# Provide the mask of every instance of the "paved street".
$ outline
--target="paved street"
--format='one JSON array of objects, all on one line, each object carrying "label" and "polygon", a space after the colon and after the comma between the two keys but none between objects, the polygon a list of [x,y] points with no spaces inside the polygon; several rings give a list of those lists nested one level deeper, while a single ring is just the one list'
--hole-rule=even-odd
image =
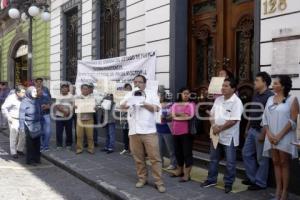
[{"label": "paved street", "polygon": [[[135,169],[133,160],[130,155],[122,156],[117,152],[109,155],[99,151],[103,144],[103,138],[100,137],[101,145],[96,150],[96,155],[91,155],[85,152],[80,155],[76,155],[74,151],[66,150],[56,150],[54,144],[54,137],[52,137],[52,146],[51,151],[44,154],[48,161],[44,160],[42,165],[38,167],[29,167],[24,164],[24,158],[17,160],[12,160],[8,152],[8,138],[0,133],[0,200],[33,200],[37,199],[42,200],[58,200],[63,199],[78,200],[82,199],[89,200],[112,199],[149,200],[179,200],[183,199],[198,200],[212,199],[217,200],[267,200],[272,198],[273,189],[269,189],[262,191],[252,192],[246,191],[244,186],[240,182],[240,178],[236,181],[233,192],[229,194],[225,194],[222,188],[222,175],[218,176],[221,180],[217,187],[204,189],[199,186],[199,181],[203,180],[207,173],[205,169],[194,167],[195,169],[192,174],[193,181],[186,183],[179,183],[177,179],[171,178],[164,171],[164,180],[167,187],[167,192],[163,194],[158,193],[154,187],[150,172],[148,185],[141,189],[136,189],[134,185],[136,181]],[[299,200],[300,196],[291,195],[291,200]],[[121,150],[119,142],[117,150]],[[104,197],[103,193],[109,195]]]},{"label": "paved street", "polygon": [[[218,175],[220,180],[217,187],[204,189],[200,187],[200,181],[202,181],[206,178],[207,172],[205,169],[194,167],[192,175],[193,181],[185,183],[179,183],[178,179],[169,177],[168,173],[164,172],[163,177],[168,191],[164,194],[159,194],[154,187],[153,180],[150,172],[149,177],[149,184],[141,189],[135,188],[136,176],[134,161],[130,155],[120,155],[119,152],[123,146],[119,143],[116,144],[116,152],[108,155],[100,151],[104,144],[104,139],[100,137],[100,146],[96,148],[96,152],[95,155],[91,155],[86,152],[77,156],[74,151],[74,149],[71,151],[65,149],[57,151],[54,146],[55,142],[55,137],[52,137],[52,151],[43,154],[49,159],[84,180],[87,181],[96,188],[100,188],[117,199],[152,200],[179,200],[183,199],[196,200],[205,200],[209,199],[220,200],[267,200],[273,197],[274,190],[270,188],[266,190],[252,192],[246,191],[246,187],[240,183],[241,179],[236,180],[233,193],[225,194],[223,188],[222,174]],[[290,195],[291,200],[300,200],[299,196]],[[104,133],[102,130],[100,136]]]},{"label": "paved street", "polygon": [[0,200],[76,200],[104,200],[108,198],[95,189],[86,184],[63,170],[44,160],[42,160],[42,165],[35,167],[30,167],[24,164],[24,158],[20,158],[17,160],[13,160],[9,154],[8,147],[9,145],[8,138],[0,134]]}]

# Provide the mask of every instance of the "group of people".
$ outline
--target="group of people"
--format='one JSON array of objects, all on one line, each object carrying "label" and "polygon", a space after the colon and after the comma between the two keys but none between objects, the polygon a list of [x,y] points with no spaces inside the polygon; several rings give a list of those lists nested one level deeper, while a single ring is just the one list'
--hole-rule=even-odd
[{"label": "group of people", "polygon": [[[238,96],[237,83],[227,70],[223,70],[218,74],[225,77],[222,87],[222,95],[216,96],[213,106],[209,112],[211,124],[211,134],[218,137],[218,143],[215,147],[211,141],[210,154],[210,161],[207,179],[200,186],[206,188],[217,184],[218,170],[218,164],[224,155],[226,162],[226,172],[224,176],[225,193],[231,192],[236,175],[236,153],[240,138],[240,123],[243,114],[250,113],[245,117],[248,121],[245,136],[245,142],[242,152],[243,161],[246,169],[246,179],[242,183],[249,186],[248,190],[261,190],[267,187],[270,165],[270,157],[273,162],[276,184],[275,200],[286,200],[288,196],[288,191],[290,160],[298,157],[298,151],[296,146],[291,144],[296,140],[297,117],[299,113],[299,104],[297,98],[290,94],[292,86],[292,81],[290,77],[285,75],[279,75],[273,79],[272,91],[269,89],[272,80],[269,74],[265,72],[259,72],[256,76],[254,84],[255,91],[250,108],[246,110]],[[180,177],[179,182],[189,181],[193,162],[192,148],[193,144],[193,135],[191,131],[191,122],[195,116],[198,108],[191,98],[191,90],[183,87],[179,92],[178,99],[173,103],[167,101],[164,89],[160,87],[158,93],[159,98],[147,94],[145,77],[137,76],[134,80],[135,86],[144,91],[145,101],[141,106],[126,106],[126,99],[135,94],[130,92],[123,102],[123,108],[128,108],[128,115],[130,146],[136,164],[138,179],[136,187],[143,187],[147,182],[147,172],[145,162],[145,154],[151,162],[153,178],[160,193],[165,191],[158,163],[163,162],[163,157],[166,149],[170,160],[170,165],[166,168],[172,171],[171,177]],[[159,113],[160,119],[155,121],[155,112]]]},{"label": "group of people", "polygon": [[[37,78],[34,83],[34,86],[31,86],[26,89],[23,85],[17,85],[14,90],[9,90],[6,83],[4,83],[7,92],[4,101],[1,105],[2,125],[3,128],[7,122],[10,133],[10,152],[13,158],[15,159],[26,154],[26,163],[32,165],[40,164],[40,152],[49,149],[49,145],[51,134],[50,127],[51,125],[50,114],[51,96],[48,88],[44,87],[42,78]],[[3,96],[3,89],[1,92]]]},{"label": "group of people", "polygon": [[[2,87],[0,93],[2,108],[2,115],[7,118],[10,131],[10,150],[13,157],[17,158],[26,150],[26,158],[27,164],[35,164],[40,163],[40,151],[49,151],[49,142],[51,135],[51,119],[50,115],[53,109],[56,126],[56,144],[58,149],[63,148],[63,133],[66,133],[65,147],[71,151],[73,143],[73,124],[76,132],[76,154],[81,154],[86,144],[88,153],[94,154],[97,141],[99,128],[94,125],[103,124],[106,131],[106,142],[102,151],[110,153],[115,151],[116,114],[116,105],[113,94],[106,94],[100,105],[95,107],[95,112],[83,113],[75,113],[76,106],[73,99],[88,99],[93,97],[93,84],[81,84],[80,89],[80,95],[74,96],[68,83],[61,83],[60,88],[60,96],[56,99],[55,103],[51,103],[51,96],[49,90],[43,86],[43,80],[40,78],[35,80],[35,85],[28,88],[19,85],[13,91],[4,93]],[[147,79],[142,75],[137,75],[133,81],[133,86],[127,82],[123,89],[128,92],[120,103],[121,123],[124,141],[124,150],[119,154],[131,153],[135,161],[138,180],[135,187],[140,188],[147,184],[147,175],[146,158],[150,161],[155,184],[159,192],[166,192],[162,176],[162,169],[166,153],[170,160],[170,165],[165,167],[171,172],[171,177],[180,177],[179,182],[189,182],[193,163],[193,141],[194,137],[191,130],[192,122],[197,115],[198,110],[197,102],[191,100],[191,90],[183,87],[179,92],[175,102],[171,102],[163,86],[159,86],[157,95],[147,89]],[[246,138],[242,153],[247,177],[243,184],[249,185],[249,190],[261,190],[267,187],[270,158],[272,158],[276,181],[276,200],[286,200],[288,196],[289,168],[290,160],[298,157],[297,147],[291,144],[296,138],[295,130],[297,125],[297,117],[299,113],[299,106],[297,98],[291,95],[292,82],[289,76],[281,75],[277,76],[273,82],[273,92],[269,88],[272,78],[265,72],[259,72],[256,76],[254,85],[255,90],[249,114],[247,117]],[[245,110],[237,92],[237,83],[230,72],[226,70],[221,70],[218,75],[225,77],[222,87],[222,95],[214,95],[215,100],[212,107],[208,112],[211,124],[211,137],[218,137],[218,145],[211,143],[210,150],[210,161],[207,179],[200,185],[204,188],[217,185],[218,165],[224,155],[226,162],[226,172],[224,176],[225,193],[231,192],[236,175],[236,153],[240,138],[240,121]],[[130,99],[134,96],[143,97],[143,102],[133,105]]]}]

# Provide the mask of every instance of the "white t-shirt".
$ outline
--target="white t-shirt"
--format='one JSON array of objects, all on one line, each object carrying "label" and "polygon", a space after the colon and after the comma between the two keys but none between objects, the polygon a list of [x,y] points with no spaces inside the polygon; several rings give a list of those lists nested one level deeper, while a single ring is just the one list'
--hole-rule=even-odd
[{"label": "white t-shirt", "polygon": [[[138,106],[130,106],[128,110],[127,118],[129,127],[129,135],[140,134],[148,134],[155,133],[157,132],[156,127],[156,114],[155,112],[151,112],[146,109],[142,107],[137,105]],[[159,107],[160,104],[158,96],[152,92],[145,90],[145,96],[146,94],[145,101],[143,102],[150,104],[155,105]],[[120,103],[121,105],[128,101],[132,97],[134,92],[130,92],[125,95],[124,99]]]},{"label": "white t-shirt", "polygon": [[219,137],[219,143],[228,146],[232,145],[230,144],[233,138],[234,146],[238,146],[239,144],[239,132],[241,116],[243,112],[243,105],[241,101],[236,95],[237,94],[233,94],[230,99],[226,100],[225,101],[224,96],[222,96],[218,97],[215,101],[213,107],[211,111],[211,115],[214,116],[215,124],[218,125],[224,125],[226,121],[233,120],[237,120],[238,122],[230,128],[220,132]]}]

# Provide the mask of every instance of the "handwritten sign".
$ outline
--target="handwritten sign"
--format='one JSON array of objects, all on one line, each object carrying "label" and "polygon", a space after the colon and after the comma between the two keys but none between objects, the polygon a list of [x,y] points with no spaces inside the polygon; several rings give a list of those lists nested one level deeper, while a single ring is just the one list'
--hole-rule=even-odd
[{"label": "handwritten sign", "polygon": [[221,90],[222,88],[223,83],[225,79],[225,77],[212,77],[208,90],[208,93],[211,94],[222,94]]},{"label": "handwritten sign", "polygon": [[75,113],[95,113],[95,110],[96,102],[94,98],[88,98],[86,99],[75,99]]}]

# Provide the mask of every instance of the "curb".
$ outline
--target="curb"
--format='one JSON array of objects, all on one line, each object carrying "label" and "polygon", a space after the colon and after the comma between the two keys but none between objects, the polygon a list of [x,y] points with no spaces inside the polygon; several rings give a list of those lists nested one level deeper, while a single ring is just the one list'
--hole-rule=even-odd
[{"label": "curb", "polygon": [[94,188],[100,192],[110,197],[110,199],[115,200],[129,200],[129,199],[126,195],[121,192],[116,188],[113,188],[109,186],[111,185],[103,181],[100,182],[94,181],[77,172],[66,165],[58,161],[50,156],[43,153],[42,152],[41,156],[48,161],[52,163],[58,167],[64,170],[72,175],[76,177],[90,186]]},{"label": "curb", "polygon": [[[41,157],[42,157],[46,160],[52,163],[56,166],[60,168],[65,171],[74,176],[85,183],[94,188],[100,192],[108,196],[110,199],[115,200],[128,200],[132,199],[127,197],[129,196],[121,192],[116,188],[110,187],[110,184],[107,183],[103,181],[99,183],[88,178],[82,175],[69,167],[68,166],[61,163],[50,156],[43,153],[41,153]],[[0,133],[6,137],[9,137],[9,134],[6,133],[8,132],[4,130],[1,130]],[[133,198],[136,199],[138,198]]]}]

